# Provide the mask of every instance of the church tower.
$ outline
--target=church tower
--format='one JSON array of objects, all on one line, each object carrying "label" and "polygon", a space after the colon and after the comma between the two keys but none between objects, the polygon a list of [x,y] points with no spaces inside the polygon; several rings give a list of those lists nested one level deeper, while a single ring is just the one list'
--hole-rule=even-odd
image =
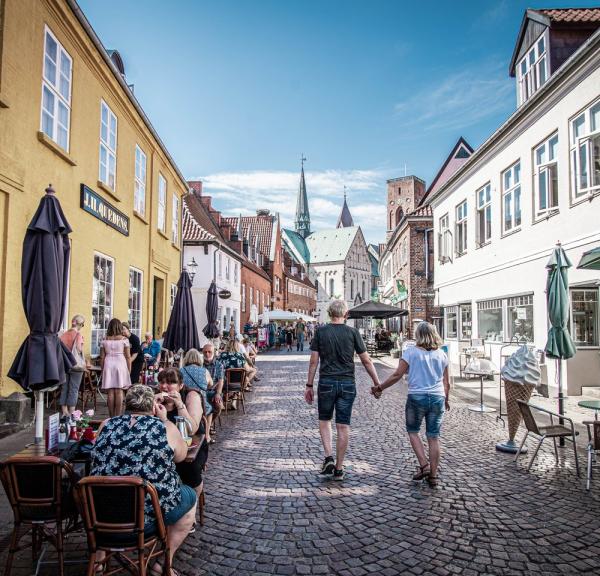
[{"label": "church tower", "polygon": [[344,185],[344,200],[342,208],[337,224],[336,228],[349,227],[353,227],[354,225],[353,219],[350,212],[347,203],[346,192],[346,188]]},{"label": "church tower", "polygon": [[301,173],[300,182],[297,200],[297,204],[295,222],[295,230],[301,237],[305,238],[311,234],[310,225],[310,218],[307,195],[305,180],[304,170],[303,166],[306,159],[302,154],[301,161]]}]

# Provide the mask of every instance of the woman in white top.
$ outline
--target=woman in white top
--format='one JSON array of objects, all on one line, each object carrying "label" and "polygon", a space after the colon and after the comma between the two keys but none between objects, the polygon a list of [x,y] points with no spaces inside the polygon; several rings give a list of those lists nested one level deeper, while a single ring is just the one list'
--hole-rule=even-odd
[{"label": "woman in white top", "polygon": [[[411,444],[419,463],[417,471],[413,476],[413,480],[427,479],[430,486],[434,487],[438,485],[437,473],[440,455],[439,435],[444,411],[449,409],[449,394],[450,388],[447,356],[440,348],[442,341],[435,327],[427,322],[421,322],[415,330],[416,346],[405,350],[396,370],[387,380],[378,386],[373,386],[371,392],[378,399],[384,390],[399,381],[404,375],[408,373],[408,395],[406,405],[406,427]],[[429,449],[429,462],[419,434],[423,418],[426,423],[426,433]]]}]

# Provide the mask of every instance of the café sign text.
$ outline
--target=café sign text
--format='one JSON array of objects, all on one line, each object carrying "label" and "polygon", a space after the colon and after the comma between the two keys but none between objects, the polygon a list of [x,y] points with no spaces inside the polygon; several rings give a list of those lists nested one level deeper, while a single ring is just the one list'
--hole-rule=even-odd
[{"label": "caf\u00e9 sign text", "polygon": [[87,186],[81,183],[81,208],[124,235],[129,237],[129,228],[130,224],[129,217],[124,214],[107,202],[99,195]]}]

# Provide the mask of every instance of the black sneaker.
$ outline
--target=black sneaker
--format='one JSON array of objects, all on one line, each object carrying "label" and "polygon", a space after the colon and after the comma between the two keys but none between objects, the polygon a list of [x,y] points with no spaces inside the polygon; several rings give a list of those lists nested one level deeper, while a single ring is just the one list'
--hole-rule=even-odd
[{"label": "black sneaker", "polygon": [[325,475],[329,475],[333,474],[335,469],[335,465],[333,457],[329,456],[330,457],[326,457],[324,461],[321,469],[320,474]]},{"label": "black sneaker", "polygon": [[345,476],[345,473],[343,467],[342,469],[338,469],[336,468],[333,473],[333,479],[336,481],[343,481]]}]

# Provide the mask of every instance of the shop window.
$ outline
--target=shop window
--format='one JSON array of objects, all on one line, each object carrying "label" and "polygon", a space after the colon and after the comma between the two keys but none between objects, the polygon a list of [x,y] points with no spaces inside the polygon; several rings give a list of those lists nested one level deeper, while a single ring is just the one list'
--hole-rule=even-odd
[{"label": "shop window", "polygon": [[477,240],[478,246],[482,246],[491,240],[492,209],[491,200],[491,187],[489,183],[485,186],[476,192],[477,203]]},{"label": "shop window", "polygon": [[479,337],[489,341],[503,342],[503,323],[502,300],[498,299],[478,302],[477,306],[478,310],[478,331]]},{"label": "shop window", "polygon": [[91,348],[91,353],[94,357],[100,353],[100,345],[105,336],[108,325],[113,315],[113,291],[114,281],[113,277],[114,261],[109,257],[99,254],[95,254],[94,259],[92,309]]},{"label": "shop window", "polygon": [[167,184],[166,180],[163,175],[159,173],[158,180],[158,210],[157,227],[161,232],[165,233],[166,229],[166,215],[167,193]]},{"label": "shop window", "polygon": [[598,334],[598,293],[597,289],[571,289],[571,335],[577,347],[595,347],[599,345]]},{"label": "shop window", "polygon": [[528,295],[513,297],[507,299],[507,318],[508,336],[509,340],[525,341],[530,342],[534,342],[534,323],[533,294]]},{"label": "shop window", "polygon": [[135,169],[134,192],[134,211],[143,216],[145,215],[146,183],[146,156],[139,146],[136,145],[135,154]]},{"label": "shop window", "polygon": [[171,239],[173,244],[177,246],[179,245],[179,199],[177,195],[173,194],[172,201],[172,234]]},{"label": "shop window", "polygon": [[129,267],[129,288],[128,311],[128,319],[130,327],[130,331],[141,338],[142,301],[143,273],[139,270]]},{"label": "shop window", "polygon": [[458,310],[456,306],[452,306],[445,309],[445,323],[446,327],[445,332],[447,338],[457,338],[458,324]]},{"label": "shop window", "polygon": [[585,195],[597,193],[600,189],[600,102],[595,103],[570,122],[571,130],[571,144],[570,151],[571,155],[572,183],[573,195],[575,199]]},{"label": "shop window", "polygon": [[468,304],[462,304],[459,306],[460,312],[460,340],[470,340],[472,337],[472,307],[470,303]]},{"label": "shop window", "polygon": [[116,164],[117,142],[117,117],[103,100],[101,102],[101,119],[100,142],[99,177],[100,181],[112,190],[116,190]]},{"label": "shop window", "polygon": [[41,121],[41,130],[67,152],[69,148],[72,71],[72,59],[47,26],[45,32]]},{"label": "shop window", "polygon": [[520,161],[502,173],[502,187],[503,233],[507,233],[518,229],[521,225],[521,194],[520,171]]}]

